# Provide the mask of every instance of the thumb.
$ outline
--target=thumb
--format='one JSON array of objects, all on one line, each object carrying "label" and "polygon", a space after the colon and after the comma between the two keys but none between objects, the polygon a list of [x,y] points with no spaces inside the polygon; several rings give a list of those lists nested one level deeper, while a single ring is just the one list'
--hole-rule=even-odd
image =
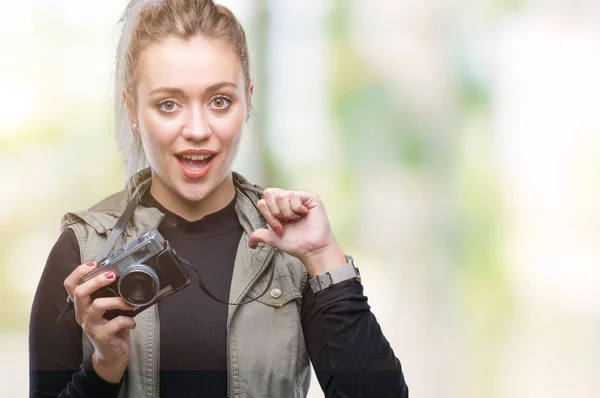
[{"label": "thumb", "polygon": [[261,229],[254,230],[249,237],[248,246],[252,248],[256,248],[257,244],[261,242],[265,243],[271,246],[274,246],[274,243],[279,239],[279,235],[275,231],[268,229]]}]

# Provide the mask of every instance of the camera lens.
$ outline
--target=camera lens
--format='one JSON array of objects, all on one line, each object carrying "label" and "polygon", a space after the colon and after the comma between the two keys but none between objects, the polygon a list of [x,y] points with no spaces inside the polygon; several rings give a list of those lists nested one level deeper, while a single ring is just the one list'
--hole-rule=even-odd
[{"label": "camera lens", "polygon": [[127,303],[138,306],[149,304],[155,299],[159,290],[159,279],[153,268],[143,264],[137,264],[128,267],[120,276],[118,284],[119,294]]}]

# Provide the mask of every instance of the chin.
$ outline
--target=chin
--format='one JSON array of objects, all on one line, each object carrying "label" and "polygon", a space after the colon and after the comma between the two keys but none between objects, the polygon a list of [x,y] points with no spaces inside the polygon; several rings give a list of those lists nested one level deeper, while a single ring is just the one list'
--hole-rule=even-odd
[{"label": "chin", "polygon": [[180,198],[188,202],[198,202],[206,199],[216,191],[227,176],[227,172],[223,175],[219,167],[216,167],[211,170],[209,174],[202,178],[196,179],[190,179],[179,173],[179,169],[170,173],[172,183],[168,184],[168,188]]},{"label": "chin", "polygon": [[[210,189],[206,184],[201,184],[201,186],[190,186],[178,187],[181,189],[176,189],[176,193],[182,198],[190,202],[197,202],[202,200],[206,198],[214,189]],[[195,185],[200,185],[199,183]]]}]

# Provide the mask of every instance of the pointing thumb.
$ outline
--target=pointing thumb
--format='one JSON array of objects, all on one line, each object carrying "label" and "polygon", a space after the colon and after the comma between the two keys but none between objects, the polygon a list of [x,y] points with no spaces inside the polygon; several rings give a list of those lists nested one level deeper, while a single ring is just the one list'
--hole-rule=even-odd
[{"label": "pointing thumb", "polygon": [[275,231],[267,229],[258,229],[253,231],[249,237],[248,246],[254,249],[258,243],[263,242],[273,247],[275,242],[279,239],[279,235]]}]

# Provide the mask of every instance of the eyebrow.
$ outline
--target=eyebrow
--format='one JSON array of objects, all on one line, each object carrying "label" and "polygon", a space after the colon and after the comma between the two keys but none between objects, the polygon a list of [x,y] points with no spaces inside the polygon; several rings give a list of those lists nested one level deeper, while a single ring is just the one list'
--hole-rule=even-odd
[{"label": "eyebrow", "polygon": [[[150,91],[148,95],[152,95],[158,93],[164,93],[176,95],[181,95],[181,96],[185,95],[184,91],[178,88],[168,87],[159,87]],[[238,89],[237,85],[231,82],[223,82],[217,83],[207,87],[206,91],[210,92],[211,91],[215,91],[220,89],[224,87],[230,87]]]}]

